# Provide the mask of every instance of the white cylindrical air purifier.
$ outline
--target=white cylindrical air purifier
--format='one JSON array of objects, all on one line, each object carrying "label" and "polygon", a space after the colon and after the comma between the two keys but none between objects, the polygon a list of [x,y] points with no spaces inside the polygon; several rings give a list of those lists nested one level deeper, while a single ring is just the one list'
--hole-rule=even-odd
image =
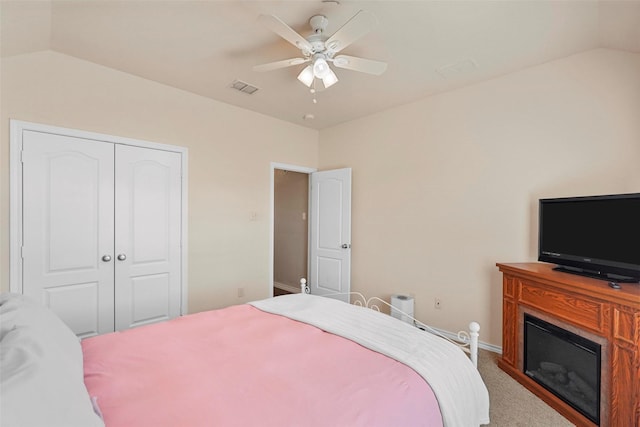
[{"label": "white cylindrical air purifier", "polygon": [[414,297],[407,295],[397,294],[391,296],[391,316],[396,318],[405,322],[413,325],[414,307]]}]

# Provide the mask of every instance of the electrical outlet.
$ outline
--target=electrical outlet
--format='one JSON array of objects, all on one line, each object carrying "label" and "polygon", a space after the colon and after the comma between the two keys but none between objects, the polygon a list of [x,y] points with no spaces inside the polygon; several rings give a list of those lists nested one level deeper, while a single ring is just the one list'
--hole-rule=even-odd
[{"label": "electrical outlet", "polygon": [[237,294],[238,298],[241,298],[245,296],[244,287],[243,289],[242,287],[237,289]]},{"label": "electrical outlet", "polygon": [[442,302],[440,298],[435,298],[434,303],[435,310],[436,309],[441,309],[442,307]]}]

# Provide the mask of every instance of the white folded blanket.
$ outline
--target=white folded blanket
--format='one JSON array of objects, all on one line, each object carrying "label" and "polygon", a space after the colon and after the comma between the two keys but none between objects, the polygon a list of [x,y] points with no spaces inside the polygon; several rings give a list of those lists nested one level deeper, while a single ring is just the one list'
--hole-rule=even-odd
[{"label": "white folded blanket", "polygon": [[470,427],[489,423],[489,395],[480,375],[464,352],[452,343],[375,310],[345,303],[334,299],[304,294],[294,294],[249,303],[262,311],[280,315],[309,324],[331,333],[351,340],[369,349],[383,354],[412,368],[426,380],[437,398],[445,427]]}]

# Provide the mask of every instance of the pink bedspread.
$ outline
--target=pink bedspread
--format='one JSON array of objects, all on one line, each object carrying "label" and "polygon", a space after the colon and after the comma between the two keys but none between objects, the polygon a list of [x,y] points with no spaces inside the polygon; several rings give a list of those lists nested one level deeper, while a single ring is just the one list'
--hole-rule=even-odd
[{"label": "pink bedspread", "polygon": [[350,341],[288,318],[266,313],[247,304],[219,310],[194,314],[163,323],[86,339],[82,342],[86,385],[91,396],[96,397],[107,427],[181,426],[188,427],[208,426],[442,426],[442,421],[435,396],[425,381],[409,367]]}]

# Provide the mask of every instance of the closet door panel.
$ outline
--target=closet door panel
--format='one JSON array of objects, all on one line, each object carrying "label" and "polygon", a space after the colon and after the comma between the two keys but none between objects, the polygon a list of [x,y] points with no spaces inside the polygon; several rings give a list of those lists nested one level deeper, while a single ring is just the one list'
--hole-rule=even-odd
[{"label": "closet door panel", "polygon": [[181,157],[179,153],[136,147],[117,145],[116,150],[116,183],[115,188],[116,236],[116,329],[119,330],[172,318],[180,314],[181,297],[180,268],[181,204]]},{"label": "closet door panel", "polygon": [[23,139],[23,292],[48,306],[65,321],[78,336],[86,337],[114,330],[114,278],[113,261],[103,261],[104,256],[113,258],[113,213],[114,148],[111,144],[40,132],[24,131]]}]

